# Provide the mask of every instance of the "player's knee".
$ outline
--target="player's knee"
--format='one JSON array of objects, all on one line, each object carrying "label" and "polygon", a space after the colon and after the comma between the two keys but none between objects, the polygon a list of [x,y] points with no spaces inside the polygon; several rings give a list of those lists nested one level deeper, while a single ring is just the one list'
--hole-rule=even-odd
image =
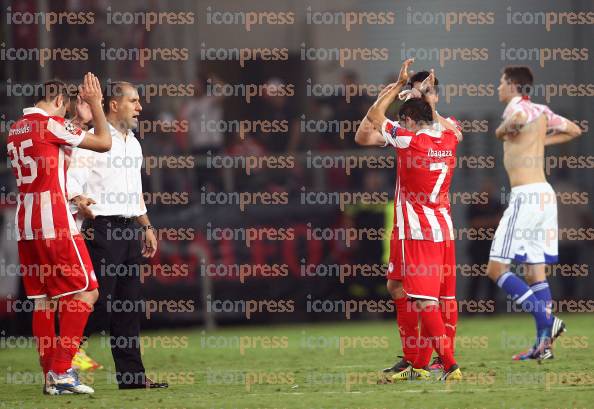
[{"label": "player's knee", "polygon": [[89,299],[88,303],[92,305],[95,304],[99,297],[99,294],[98,289],[95,289],[89,292]]},{"label": "player's knee", "polygon": [[491,260],[490,260],[487,267],[487,276],[493,280],[495,283],[499,278],[499,277],[505,273],[508,269],[508,265]]},{"label": "player's knee", "polygon": [[97,289],[93,289],[95,290],[81,292],[75,295],[75,298],[80,300],[90,305],[94,305],[97,300],[99,296],[99,293]]},{"label": "player's knee", "polygon": [[392,280],[388,280],[387,283],[387,289],[393,299],[398,299],[406,297],[406,294],[403,288],[403,286],[401,281]]},{"label": "player's knee", "polygon": [[536,264],[532,265],[525,265],[525,279],[528,284],[532,284],[543,281],[547,280],[545,265],[543,264]]}]

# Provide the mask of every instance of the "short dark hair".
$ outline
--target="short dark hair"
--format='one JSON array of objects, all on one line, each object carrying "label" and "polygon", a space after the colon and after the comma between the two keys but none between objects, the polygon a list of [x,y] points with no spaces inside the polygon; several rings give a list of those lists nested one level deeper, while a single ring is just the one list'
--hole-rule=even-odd
[{"label": "short dark hair", "polygon": [[105,114],[109,113],[110,109],[110,103],[112,100],[120,98],[123,94],[124,87],[129,86],[135,89],[135,86],[131,83],[124,81],[117,81],[113,82],[108,82],[105,87],[103,91],[103,107]]},{"label": "short dark hair", "polygon": [[399,115],[400,119],[404,119],[405,117],[409,117],[416,122],[433,122],[433,114],[431,106],[425,101],[422,99],[414,98],[408,100],[404,102],[399,111]]},{"label": "short dark hair", "polygon": [[[416,73],[409,79],[408,84],[412,90],[414,83],[419,82],[423,82],[430,74],[430,72],[425,70],[426,71],[420,71]],[[439,82],[436,76],[434,82],[435,87],[435,91],[438,92],[439,90],[439,86],[438,88]]]},{"label": "short dark hair", "polygon": [[44,82],[41,86],[41,92],[37,96],[35,103],[43,101],[49,102],[52,101],[60,95],[64,97],[65,101],[68,101],[69,97],[69,92],[67,84],[60,80],[54,79],[49,81]]},{"label": "short dark hair", "polygon": [[530,68],[526,66],[508,66],[503,69],[503,73],[506,79],[510,82],[516,86],[517,91],[523,95],[527,95],[531,93],[533,84],[533,76],[532,72]]}]

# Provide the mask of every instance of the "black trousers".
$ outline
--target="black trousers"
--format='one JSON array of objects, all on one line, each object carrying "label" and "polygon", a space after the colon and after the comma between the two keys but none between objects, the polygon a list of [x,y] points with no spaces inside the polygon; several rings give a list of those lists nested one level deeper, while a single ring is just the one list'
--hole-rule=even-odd
[{"label": "black trousers", "polygon": [[93,220],[85,220],[82,227],[82,232],[90,254],[99,286],[99,297],[85,329],[86,338],[95,332],[109,332],[111,349],[116,371],[116,379],[121,389],[131,385],[146,383],[145,370],[141,359],[140,320],[144,305],[141,294],[140,267],[143,261],[141,253],[141,232],[131,220],[117,217],[104,217],[98,216]]}]

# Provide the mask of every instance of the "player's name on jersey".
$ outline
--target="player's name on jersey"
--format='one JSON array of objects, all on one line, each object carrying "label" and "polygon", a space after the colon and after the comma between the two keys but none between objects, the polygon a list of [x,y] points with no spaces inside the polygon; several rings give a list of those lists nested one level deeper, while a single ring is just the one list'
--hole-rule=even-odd
[{"label": "player's name on jersey", "polygon": [[449,157],[453,156],[452,150],[434,150],[431,148],[429,148],[428,152],[428,156],[431,157],[439,157],[437,158]]},{"label": "player's name on jersey", "polygon": [[10,129],[9,134],[9,136],[18,135],[19,135],[31,132],[31,126],[28,124],[24,124],[26,125],[16,128],[14,128]]}]

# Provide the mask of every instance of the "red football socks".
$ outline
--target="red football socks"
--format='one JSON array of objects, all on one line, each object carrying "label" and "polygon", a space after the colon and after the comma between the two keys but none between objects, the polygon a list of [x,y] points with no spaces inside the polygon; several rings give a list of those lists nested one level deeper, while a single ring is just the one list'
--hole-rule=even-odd
[{"label": "red football socks", "polygon": [[409,301],[406,297],[397,299],[393,300],[396,307],[397,314],[396,317],[404,355],[404,359],[410,362],[414,362],[417,356],[418,345],[419,340],[418,314],[414,302]]},{"label": "red football socks", "polygon": [[60,337],[55,352],[51,369],[57,373],[65,373],[71,366],[71,362],[79,347],[87,320],[93,308],[92,306],[78,299],[66,299],[62,298],[60,302],[59,320],[60,324]]},{"label": "red football socks", "polygon": [[49,371],[54,355],[56,345],[55,320],[55,311],[48,309],[43,310],[34,310],[32,320],[32,329],[40,359],[40,363],[45,374]]},{"label": "red football socks", "polygon": [[422,325],[421,326],[418,353],[415,361],[413,361],[413,368],[425,368],[429,363],[434,349],[432,344],[430,335],[427,331],[427,327]]},{"label": "red football socks", "polygon": [[[450,369],[452,365],[456,364],[451,346],[445,332],[445,327],[442,318],[440,308],[436,305],[431,305],[420,309],[420,317],[422,332],[424,335],[421,340],[421,345],[428,343],[434,348],[442,360],[446,371]],[[430,354],[425,354],[425,356],[418,356],[424,360],[419,359],[414,362],[414,368],[423,368],[429,364],[430,358]]]},{"label": "red football socks", "polygon": [[453,354],[455,351],[455,344],[456,330],[458,318],[458,305],[456,299],[442,299],[441,304],[442,318],[445,328],[446,335],[449,341]]}]

